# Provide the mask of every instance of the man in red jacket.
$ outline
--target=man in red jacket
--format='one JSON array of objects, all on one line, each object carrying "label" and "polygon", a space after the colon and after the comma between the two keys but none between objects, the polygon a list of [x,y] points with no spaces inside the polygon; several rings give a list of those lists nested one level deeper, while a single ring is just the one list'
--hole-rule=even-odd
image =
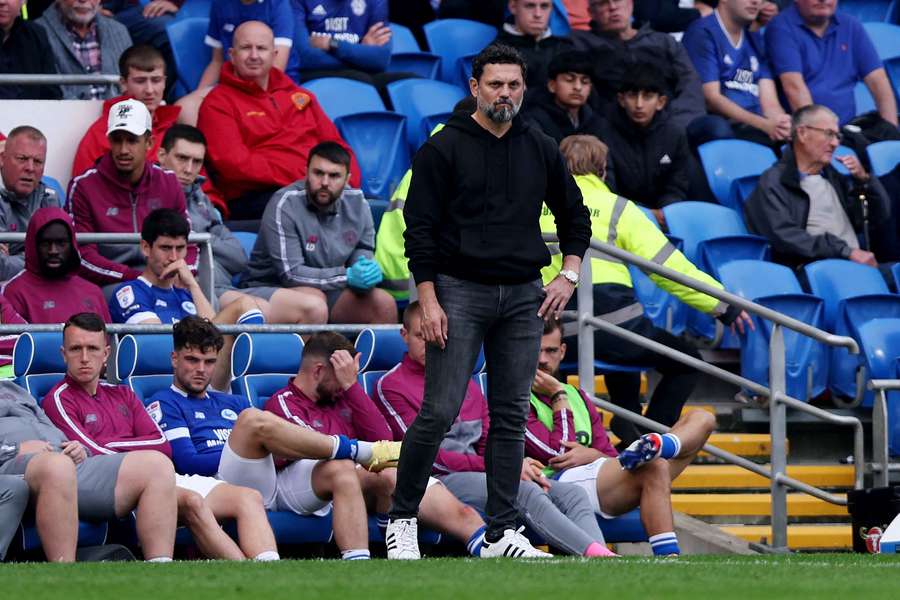
[{"label": "man in red jacket", "polygon": [[[246,21],[235,30],[232,47],[229,51],[230,61],[223,64],[219,83],[205,98],[200,108],[198,125],[208,140],[208,165],[215,183],[225,196],[233,219],[259,219],[271,195],[278,189],[305,177],[309,150],[322,141],[335,141],[349,148],[312,93],[299,87],[286,75],[272,66],[274,57],[274,38],[271,28],[258,21]],[[350,186],[360,187],[360,172],[356,160],[352,157]]]},{"label": "man in red jacket", "polygon": [[[111,148],[96,165],[72,180],[69,187],[69,211],[73,218],[76,232],[140,233],[144,218],[152,211],[159,208],[172,208],[188,216],[184,194],[176,175],[148,161],[148,153],[153,145],[152,118],[145,104],[136,100],[124,100],[111,107],[107,124],[107,136]],[[86,244],[81,247],[83,277],[99,285],[115,284],[138,278],[146,262],[137,243],[131,244]],[[191,246],[186,260],[195,272],[197,262],[197,248]]]},{"label": "man in red jacket", "polygon": [[[142,450],[155,450],[171,458],[171,449],[166,437],[131,389],[123,385],[111,385],[99,380],[109,355],[104,322],[95,313],[81,313],[71,317],[64,326],[62,352],[67,368],[66,377],[45,396],[43,407],[48,417],[69,439],[81,442],[92,456]],[[240,560],[247,558],[274,560],[278,558],[274,537],[268,522],[259,493],[252,489],[231,485],[212,477],[176,475],[176,491],[180,521],[191,529],[198,548],[209,558]],[[240,537],[240,547],[221,529],[216,519],[236,519]]]}]

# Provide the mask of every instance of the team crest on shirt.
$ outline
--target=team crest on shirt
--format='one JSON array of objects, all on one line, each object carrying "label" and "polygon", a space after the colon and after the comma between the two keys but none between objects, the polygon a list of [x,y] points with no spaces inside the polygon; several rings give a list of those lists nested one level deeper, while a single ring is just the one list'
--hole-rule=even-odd
[{"label": "team crest on shirt", "polygon": [[117,408],[120,413],[123,417],[128,417],[129,415],[129,410],[127,406],[123,404],[120,404]]},{"label": "team crest on shirt", "polygon": [[119,212],[118,207],[109,207],[106,212],[106,216],[117,216]]},{"label": "team crest on shirt", "polygon": [[194,416],[195,419],[205,419],[205,413],[204,413],[200,411],[195,411]]},{"label": "team crest on shirt", "polygon": [[756,73],[759,69],[759,62],[756,56],[752,56],[750,57],[750,61],[751,71]]},{"label": "team crest on shirt", "polygon": [[237,413],[233,409],[226,408],[221,411],[221,416],[225,419],[232,421],[236,421],[238,417]]},{"label": "team crest on shirt", "polygon": [[186,312],[192,315],[196,315],[197,313],[194,303],[189,301],[186,301],[181,304],[182,309]]},{"label": "team crest on shirt", "polygon": [[352,0],[351,5],[351,9],[355,16],[360,16],[364,15],[367,7],[365,0]]},{"label": "team crest on shirt", "polygon": [[120,307],[124,309],[133,304],[135,300],[133,288],[130,284],[119,289],[115,294]]},{"label": "team crest on shirt", "polygon": [[724,54],[723,60],[724,64],[728,65],[732,65],[733,63],[733,61],[730,56],[726,54],[725,56]]},{"label": "team crest on shirt", "polygon": [[347,231],[343,232],[342,237],[344,241],[347,245],[355,245],[358,239],[357,231],[352,230]]},{"label": "team crest on shirt", "polygon": [[159,401],[155,401],[146,406],[146,410],[149,415],[153,418],[155,422],[160,423],[162,418],[162,413],[160,403]]},{"label": "team crest on shirt", "polygon": [[56,301],[50,300],[46,300],[43,304],[43,309],[46,310],[50,310],[56,307],[55,302]]},{"label": "team crest on shirt", "polygon": [[297,110],[301,111],[305,109],[309,104],[311,100],[309,95],[303,92],[295,92],[290,97]]},{"label": "team crest on shirt", "polygon": [[94,423],[98,420],[96,414],[92,413],[88,413],[85,417],[85,423],[87,424]]},{"label": "team crest on shirt", "polygon": [[315,251],[318,239],[316,235],[312,235],[308,237],[306,242],[305,249],[307,252],[311,252]]},{"label": "team crest on shirt", "polygon": [[223,31],[230,33],[234,31],[236,26],[232,23],[226,23],[222,26]]}]

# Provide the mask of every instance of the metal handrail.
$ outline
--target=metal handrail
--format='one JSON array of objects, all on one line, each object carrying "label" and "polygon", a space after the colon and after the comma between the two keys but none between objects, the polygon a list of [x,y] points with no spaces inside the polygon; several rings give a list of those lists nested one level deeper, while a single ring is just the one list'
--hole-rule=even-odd
[{"label": "metal handrail", "polygon": [[[399,330],[402,325],[396,324],[321,324],[317,325],[309,324],[216,324],[216,328],[223,334],[256,333],[289,333],[310,334],[328,331],[338,331],[352,333],[358,333],[365,329],[380,330]],[[111,334],[171,334],[173,330],[173,324],[106,324],[106,331]],[[46,333],[61,332],[63,328],[63,323],[50,324],[0,324],[0,335],[5,335],[27,333]]]},{"label": "metal handrail", "polygon": [[99,73],[97,74],[4,74],[0,75],[0,85],[6,84],[13,85],[80,85],[103,84],[115,84],[119,83],[121,78],[118,74],[105,74]]},{"label": "metal handrail", "polygon": [[[746,388],[769,399],[771,444],[770,470],[708,444],[703,447],[711,454],[771,480],[772,546],[778,549],[787,549],[787,488],[792,488],[834,504],[847,505],[847,500],[790,477],[786,473],[786,407],[790,406],[830,422],[854,428],[854,486],[857,490],[863,486],[864,466],[864,433],[861,421],[855,417],[834,415],[786,395],[785,358],[783,328],[787,327],[827,345],[847,348],[851,354],[859,354],[858,344],[852,338],[832,334],[782,314],[607,243],[592,239],[580,272],[581,281],[592,282],[591,256],[599,252],[704,293],[726,303],[774,322],[769,342],[769,388],[699,360],[635,333],[594,317],[592,285],[580,285],[577,290],[577,311],[579,356],[578,365],[579,380],[592,382],[594,375],[594,350],[593,329],[600,329],[689,365],[711,375]],[[663,425],[616,406],[614,413],[625,419],[656,430],[667,430]],[[594,403],[611,410],[614,405],[594,397]],[[551,243],[559,241],[555,235],[544,233],[544,240]]]},{"label": "metal handrail", "polygon": [[875,485],[884,487],[889,484],[889,476],[892,466],[889,459],[888,436],[889,438],[888,425],[887,402],[886,391],[900,390],[900,379],[875,379],[869,381],[867,387],[875,392],[875,399],[872,410],[873,452],[873,471],[878,472],[875,478]]}]

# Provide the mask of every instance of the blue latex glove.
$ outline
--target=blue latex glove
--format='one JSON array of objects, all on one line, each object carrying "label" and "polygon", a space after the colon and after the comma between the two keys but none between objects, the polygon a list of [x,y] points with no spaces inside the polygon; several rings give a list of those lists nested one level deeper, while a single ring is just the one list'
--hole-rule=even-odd
[{"label": "blue latex glove", "polygon": [[379,265],[374,261],[365,257],[361,257],[352,266],[347,269],[347,282],[349,287],[361,290],[368,290],[372,288],[383,280],[383,274]]}]

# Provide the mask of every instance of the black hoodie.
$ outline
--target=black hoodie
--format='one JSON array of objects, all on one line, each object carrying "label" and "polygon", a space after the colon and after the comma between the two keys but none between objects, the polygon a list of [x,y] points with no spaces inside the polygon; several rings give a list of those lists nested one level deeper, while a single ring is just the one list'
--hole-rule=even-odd
[{"label": "black hoodie", "polygon": [[417,283],[433,281],[437,272],[476,282],[499,284],[517,284],[539,279],[541,268],[550,263],[550,253],[542,240],[539,222],[543,203],[554,213],[562,254],[583,256],[589,244],[591,233],[589,217],[578,188],[568,170],[555,142],[530,123],[517,116],[506,134],[498,139],[465,113],[455,113],[444,128],[425,142],[413,159],[413,174],[404,210],[406,224],[405,247],[410,269]]}]

